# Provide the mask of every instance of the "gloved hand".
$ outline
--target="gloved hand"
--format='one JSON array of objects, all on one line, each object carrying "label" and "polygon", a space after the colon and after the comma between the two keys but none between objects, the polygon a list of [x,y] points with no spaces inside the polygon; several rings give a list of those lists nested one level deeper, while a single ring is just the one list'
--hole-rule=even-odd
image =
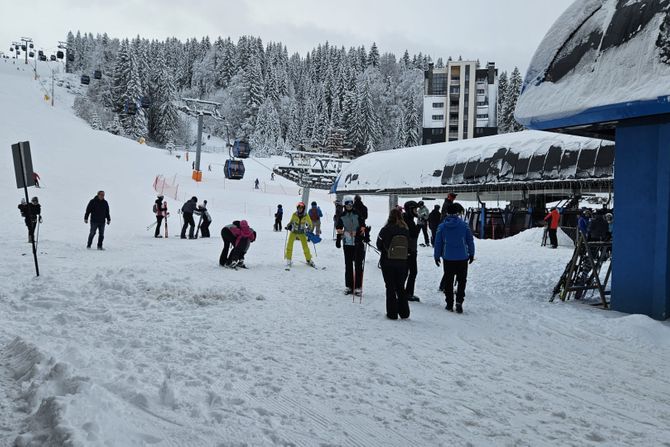
[{"label": "gloved hand", "polygon": [[473,257],[475,256],[470,256],[469,259],[469,264],[472,264],[473,263],[475,258]]},{"label": "gloved hand", "polygon": [[436,258],[435,261],[436,266],[439,267],[441,266],[441,262],[440,258]]},{"label": "gloved hand", "polygon": [[340,249],[341,247],[341,239],[338,237],[336,240],[336,248]]},{"label": "gloved hand", "polygon": [[285,228],[286,231],[291,231],[291,225],[287,225]]},{"label": "gloved hand", "polygon": [[111,218],[109,219],[107,219],[107,225],[110,225],[111,223]]},{"label": "gloved hand", "polygon": [[88,224],[88,219],[84,219],[85,224]]},{"label": "gloved hand", "polygon": [[43,219],[42,221],[42,216],[39,216],[39,223],[42,223]]}]

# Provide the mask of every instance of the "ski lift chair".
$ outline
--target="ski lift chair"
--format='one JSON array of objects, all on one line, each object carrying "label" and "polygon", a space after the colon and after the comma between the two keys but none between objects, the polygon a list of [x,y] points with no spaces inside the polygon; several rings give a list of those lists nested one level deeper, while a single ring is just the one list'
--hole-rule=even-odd
[{"label": "ski lift chair", "polygon": [[237,160],[228,159],[225,163],[224,168],[224,173],[226,178],[233,180],[239,180],[244,177],[245,169],[243,161]]},{"label": "ski lift chair", "polygon": [[250,155],[250,146],[248,142],[243,140],[235,140],[232,150],[233,156],[239,158],[248,158]]}]

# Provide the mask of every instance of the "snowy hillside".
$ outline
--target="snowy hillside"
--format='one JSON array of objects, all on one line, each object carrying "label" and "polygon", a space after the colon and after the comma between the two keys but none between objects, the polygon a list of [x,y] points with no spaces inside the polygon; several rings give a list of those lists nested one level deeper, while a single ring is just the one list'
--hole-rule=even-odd
[{"label": "snowy hillside", "polygon": [[[297,186],[283,180],[269,181],[271,160],[249,160],[244,181],[225,181],[221,171],[222,154],[203,154],[203,166],[214,166],[199,185],[190,180],[190,162],[101,131],[93,131],[71,112],[59,89],[56,108],[50,108],[29,72],[0,61],[0,179],[0,225],[4,230],[0,251],[0,446],[247,446],[656,445],[667,443],[670,420],[670,326],[644,317],[607,312],[577,303],[546,302],[572,250],[566,245],[555,251],[540,247],[541,230],[500,241],[478,241],[477,261],[471,266],[464,315],[447,313],[437,289],[440,274],[427,247],[420,252],[417,292],[423,302],[412,304],[409,321],[388,321],[384,315],[384,290],[375,252],[368,252],[362,305],[341,294],[344,284],[343,255],[327,237],[317,246],[319,271],[298,262],[292,271],[284,272],[282,254],[286,233],[272,233],[272,214],[278,202],[291,211],[299,199]],[[213,218],[212,240],[155,239],[145,229],[152,221],[153,179],[157,175],[176,176],[185,197],[207,198]],[[44,219],[39,242],[41,277],[35,278],[24,224],[16,208],[22,193],[16,189],[9,145],[30,139],[35,170],[41,175],[45,189],[30,191],[41,199]],[[218,266],[221,226],[240,218],[246,218],[259,234],[247,257],[248,270],[231,271]],[[88,228],[82,220],[86,203],[100,189],[106,190],[112,221],[106,232],[104,253],[84,249]],[[386,199],[368,200],[375,235],[386,215]],[[333,216],[329,197],[322,191],[311,196],[322,205],[327,223]],[[179,204],[169,199],[171,234],[177,234]],[[253,190],[253,179],[261,180],[262,190]],[[298,246],[293,259],[302,259]]]}]

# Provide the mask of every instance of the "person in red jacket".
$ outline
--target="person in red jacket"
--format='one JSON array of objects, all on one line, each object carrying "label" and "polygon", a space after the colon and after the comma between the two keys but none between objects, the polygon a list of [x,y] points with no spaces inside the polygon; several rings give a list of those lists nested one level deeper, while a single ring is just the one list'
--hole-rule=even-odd
[{"label": "person in red jacket", "polygon": [[548,223],[548,233],[550,240],[551,248],[558,248],[557,234],[557,230],[559,225],[560,214],[556,207],[552,207],[550,212],[545,216],[544,221]]}]

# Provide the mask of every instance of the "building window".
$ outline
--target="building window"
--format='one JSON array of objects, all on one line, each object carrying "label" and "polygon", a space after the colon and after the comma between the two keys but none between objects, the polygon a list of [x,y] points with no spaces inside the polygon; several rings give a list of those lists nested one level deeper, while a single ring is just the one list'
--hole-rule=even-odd
[{"label": "building window", "polygon": [[433,74],[432,83],[432,91],[428,94],[435,95],[446,95],[447,89],[447,73],[437,73]]},{"label": "building window", "polygon": [[477,102],[477,106],[486,106],[488,105],[487,102],[483,101],[485,102]]},{"label": "building window", "polygon": [[477,114],[476,117],[479,118],[488,118],[488,114]]},{"label": "building window", "polygon": [[444,129],[440,129],[442,128],[438,129],[431,129],[431,134],[434,135],[443,135],[444,133]]},{"label": "building window", "polygon": [[444,119],[444,115],[432,115],[432,120],[436,121],[440,121]]},{"label": "building window", "polygon": [[434,102],[433,104],[432,102],[432,107],[435,108],[443,108],[444,106],[444,102]]}]

